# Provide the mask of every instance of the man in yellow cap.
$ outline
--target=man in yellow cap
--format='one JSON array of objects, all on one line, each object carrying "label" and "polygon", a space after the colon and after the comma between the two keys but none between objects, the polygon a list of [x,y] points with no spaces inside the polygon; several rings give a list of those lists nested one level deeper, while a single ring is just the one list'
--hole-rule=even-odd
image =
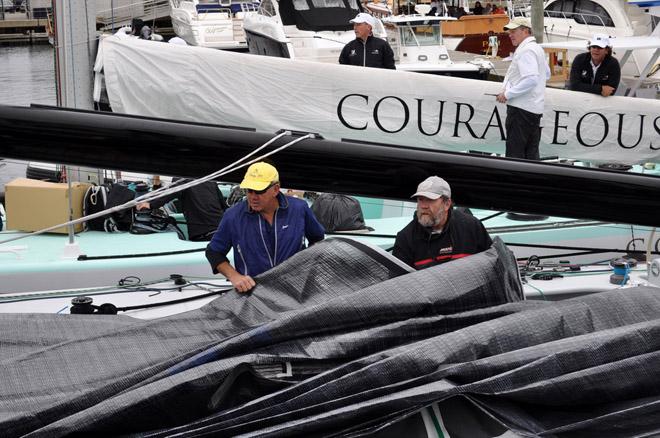
[{"label": "man in yellow cap", "polygon": [[[324,228],[317,220],[305,201],[287,196],[280,192],[279,174],[275,167],[265,162],[256,162],[249,167],[239,187],[247,191],[247,199],[236,204],[226,211],[218,228],[206,250],[206,256],[214,272],[223,274],[239,292],[249,292],[256,284],[252,277],[268,270],[287,259],[305,247],[304,242],[305,237],[311,244],[324,239]],[[234,251],[234,267],[230,263],[226,256],[232,247]]]}]

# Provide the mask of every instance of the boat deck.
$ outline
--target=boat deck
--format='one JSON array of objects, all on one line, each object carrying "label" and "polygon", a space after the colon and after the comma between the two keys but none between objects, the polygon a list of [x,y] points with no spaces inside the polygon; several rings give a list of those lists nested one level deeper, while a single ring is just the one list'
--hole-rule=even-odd
[{"label": "boat deck", "polygon": [[[128,277],[138,277],[143,280],[151,280],[168,278],[170,274],[178,274],[211,277],[212,273],[204,255],[205,242],[193,242],[180,240],[175,232],[168,232],[143,235],[135,235],[127,232],[109,233],[98,231],[88,231],[77,234],[75,240],[86,259],[68,259],[62,257],[69,236],[58,234],[42,235],[0,245],[0,277],[1,293],[8,293],[33,290],[85,287],[115,284]],[[0,233],[0,241],[26,233],[5,231]]]}]

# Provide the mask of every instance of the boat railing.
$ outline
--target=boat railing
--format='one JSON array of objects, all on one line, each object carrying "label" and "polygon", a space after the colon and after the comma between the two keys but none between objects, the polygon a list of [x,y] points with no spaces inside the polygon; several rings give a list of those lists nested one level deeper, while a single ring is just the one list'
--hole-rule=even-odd
[{"label": "boat railing", "polygon": [[573,19],[575,21],[580,24],[591,25],[602,27],[606,27],[607,25],[603,19],[603,17],[599,15],[590,13],[575,12],[551,11],[544,11],[544,17],[549,18]]},{"label": "boat railing", "polygon": [[242,2],[241,4],[240,2],[241,12],[246,13],[257,12],[258,10],[258,6],[253,2]]},{"label": "boat railing", "polygon": [[[602,16],[594,13],[584,12],[571,12],[548,10],[544,10],[544,18],[573,20],[579,24],[589,25],[603,27],[614,25],[605,21]],[[525,16],[529,17],[531,14],[531,0],[507,0],[510,17]],[[547,5],[547,1],[543,6]]]}]

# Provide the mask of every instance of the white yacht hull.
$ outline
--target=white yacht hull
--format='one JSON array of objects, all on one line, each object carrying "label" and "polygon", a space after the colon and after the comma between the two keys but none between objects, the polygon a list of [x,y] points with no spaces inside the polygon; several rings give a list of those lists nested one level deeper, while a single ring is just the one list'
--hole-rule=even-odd
[{"label": "white yacht hull", "polygon": [[245,3],[244,11],[236,12],[232,11],[230,2],[224,7],[211,10],[198,10],[198,5],[196,1],[188,1],[172,2],[170,15],[174,32],[190,45],[217,49],[232,50],[246,50],[247,46],[243,29],[243,17],[255,13],[255,8],[249,3]]}]

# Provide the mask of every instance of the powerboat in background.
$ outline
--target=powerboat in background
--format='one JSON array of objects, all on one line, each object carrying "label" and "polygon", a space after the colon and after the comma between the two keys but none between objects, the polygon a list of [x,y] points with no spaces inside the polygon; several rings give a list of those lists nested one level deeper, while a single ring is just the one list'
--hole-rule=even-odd
[{"label": "powerboat in background", "polygon": [[[250,53],[255,54],[303,60],[337,63],[344,45],[355,38],[350,21],[360,10],[355,0],[344,3],[332,2],[328,0],[314,2],[313,6],[291,0],[262,0],[258,13],[244,19],[244,28]],[[385,39],[390,43],[394,52],[397,69],[405,71],[449,75],[485,79],[493,65],[489,61],[476,59],[469,63],[456,63],[452,62],[442,40],[441,22],[456,19],[448,17],[408,15],[404,16],[386,16],[379,20],[373,31],[374,36]]]},{"label": "powerboat in background", "polygon": [[312,60],[337,64],[342,47],[354,38],[353,25],[348,22],[360,12],[360,8],[356,0],[349,0],[345,3],[323,0],[307,3],[290,0],[262,0],[257,13],[245,18],[243,25],[249,50],[253,54],[294,59]]},{"label": "powerboat in background", "polygon": [[[465,14],[454,20],[447,20],[442,23],[442,44],[449,50],[496,57],[500,53],[506,56],[514,50],[507,32],[503,32],[503,27],[508,23],[509,17],[504,14],[470,15]],[[432,16],[451,17],[446,3],[442,2],[434,11],[430,4],[416,4],[413,9],[414,13],[423,16]],[[364,3],[365,9],[377,18],[383,19],[392,15],[392,11],[385,3],[377,2]],[[406,8],[402,8],[402,13],[409,15]]]},{"label": "powerboat in background", "polygon": [[397,69],[405,71],[453,76],[477,79],[487,79],[493,66],[491,62],[482,58],[475,58],[468,62],[455,62],[451,60],[448,50],[444,43],[443,32],[442,28],[444,23],[456,21],[454,17],[411,15],[383,16],[382,21],[386,34],[386,38],[393,50]]},{"label": "powerboat in background", "polygon": [[[612,38],[660,36],[660,8],[651,8],[653,2],[618,0],[550,0],[544,2],[544,42],[560,44],[577,40],[587,41],[595,34],[605,34]],[[650,62],[652,66],[658,62],[658,53],[652,49],[635,50],[623,67],[622,75],[632,78],[639,77]],[[529,15],[531,10],[529,1],[514,1],[508,0],[510,14],[515,15]],[[660,74],[656,68],[655,71],[646,71],[652,73],[650,79],[660,80]],[[614,55],[621,61],[626,51],[615,51]],[[568,54],[570,59],[574,58],[580,51],[570,50]]]},{"label": "powerboat in background", "polygon": [[256,13],[259,2],[231,0],[169,0],[170,6],[170,15],[174,31],[178,36],[186,41],[189,45],[228,50],[248,50],[243,29],[243,21],[245,17]]}]

